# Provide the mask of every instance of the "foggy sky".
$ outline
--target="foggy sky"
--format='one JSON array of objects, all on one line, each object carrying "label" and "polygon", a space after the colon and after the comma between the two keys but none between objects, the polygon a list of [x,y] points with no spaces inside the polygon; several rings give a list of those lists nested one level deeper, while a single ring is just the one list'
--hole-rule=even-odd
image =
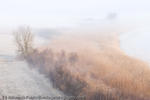
[{"label": "foggy sky", "polygon": [[135,24],[141,22],[145,23],[149,23],[146,21],[150,19],[150,5],[149,7],[150,1],[148,0],[0,0],[0,27],[14,27],[20,25],[30,25],[36,27],[56,27],[71,26],[75,26],[81,23],[90,19],[90,20],[95,21],[107,18],[108,15],[112,13],[116,13],[118,18],[119,19],[123,21],[124,20],[134,20]]}]

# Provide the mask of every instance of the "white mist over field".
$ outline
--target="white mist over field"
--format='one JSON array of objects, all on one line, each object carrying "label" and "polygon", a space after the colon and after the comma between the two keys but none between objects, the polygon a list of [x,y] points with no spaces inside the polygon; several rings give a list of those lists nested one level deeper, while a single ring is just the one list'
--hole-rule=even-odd
[{"label": "white mist over field", "polygon": [[[102,43],[105,38],[109,45],[114,45],[113,42],[116,43],[119,41],[113,41],[117,39],[112,37],[114,35],[118,37],[119,37],[120,44],[119,44],[121,48],[124,52],[130,56],[136,57],[140,59],[144,60],[148,62],[150,61],[150,52],[149,54],[150,47],[148,46],[150,42],[150,32],[148,28],[142,28],[136,29],[138,28],[129,29],[124,25],[126,27],[120,26],[116,23],[112,24],[107,19],[105,23],[103,20],[103,24],[99,23],[93,23],[91,26],[88,22],[88,24],[82,24],[82,26],[70,29],[68,28],[69,29],[60,30],[58,27],[58,30],[56,28],[56,33],[59,29],[60,33],[51,37],[51,32],[46,33],[46,31],[37,34],[35,33],[39,31],[33,29],[35,37],[35,47],[38,47],[46,45],[46,47],[49,42],[51,42],[51,39],[57,39],[57,35],[59,40],[59,35],[61,36],[62,34],[63,38],[64,38],[62,42],[61,40],[58,48],[62,46],[66,43],[66,45],[65,49],[67,48],[71,48],[71,46],[75,46],[79,47],[78,44],[83,47],[87,48],[87,47],[91,48],[99,46],[99,43],[100,45],[102,40]],[[13,33],[3,34],[4,33],[0,34],[0,77],[1,84],[0,87],[0,95],[32,95],[30,96],[36,95],[55,96],[62,95],[62,93],[54,88],[53,87],[51,82],[43,75],[38,72],[38,70],[32,69],[23,61],[18,61],[15,59],[16,55],[16,48],[14,42]],[[71,41],[73,41],[70,39],[78,39],[78,42],[72,45]],[[84,39],[88,39],[85,41],[89,43],[85,43]],[[55,46],[55,42],[51,47]],[[70,43],[66,42],[70,40]],[[59,44],[57,43],[56,43],[57,46]],[[47,38],[50,37],[52,38]]]},{"label": "white mist over field", "polygon": [[120,45],[121,47],[128,55],[136,57],[145,61],[150,62],[150,45],[149,47],[150,41],[150,29],[148,28],[140,28],[142,29],[138,29],[131,31],[130,31],[121,35],[120,38]]},{"label": "white mist over field", "polygon": [[[130,56],[135,57],[146,62],[150,62],[150,28],[149,30],[150,24],[150,0],[123,0],[125,1],[117,0],[52,0],[4,0],[0,0],[0,36],[0,96],[10,96],[8,95],[17,96],[40,96],[38,95],[47,96],[56,96],[63,95],[61,91],[59,91],[52,86],[52,84],[49,79],[35,69],[31,69],[29,65],[24,61],[18,61],[16,58],[16,47],[14,43],[13,31],[21,25],[29,25],[33,31],[34,35],[35,35],[34,46],[40,48],[49,46],[53,48],[70,48],[66,50],[78,49],[82,48],[86,48],[81,50],[87,50],[87,48],[95,52],[94,49],[99,50],[104,44],[101,43],[105,41],[106,45],[110,46],[116,44],[120,47],[123,52]],[[61,39],[58,38],[62,35]],[[59,41],[62,39],[64,41]]]},{"label": "white mist over field", "polygon": [[[65,48],[66,51],[68,47],[69,48],[72,48],[67,50],[73,50],[73,48],[77,48],[78,49],[83,48],[87,48],[90,50],[94,50],[104,45],[102,43],[102,42],[107,43],[103,46],[107,45],[112,46],[117,43],[121,48],[124,52],[130,56],[136,57],[145,61],[148,62],[150,61],[149,54],[150,56],[149,49],[150,51],[149,45],[150,41],[149,39],[150,35],[149,31],[150,32],[148,28],[138,28],[138,29],[134,27],[128,28],[130,27],[123,23],[119,26],[120,23],[107,20],[103,20],[102,24],[98,22],[97,23],[93,22],[85,22],[79,25],[79,27],[65,29],[55,28],[57,29],[52,29],[52,31],[44,31],[42,28],[42,31],[38,31],[34,28],[33,27],[33,32],[35,36],[35,42],[34,40],[35,47],[41,47],[50,45],[50,47],[54,48]],[[42,74],[37,71],[39,70],[32,69],[23,61],[18,61],[15,59],[16,55],[16,47],[14,43],[14,40],[12,32],[5,34],[1,33],[0,36],[0,77],[1,84],[0,87],[0,95],[28,95],[34,96],[33,95],[51,96],[55,96],[62,95],[61,91],[59,91],[53,87],[51,82]],[[57,35],[55,35],[51,34],[55,31]],[[61,37],[63,41],[60,41],[59,36]],[[54,43],[50,44],[52,39]],[[77,41],[73,44],[72,41]],[[56,46],[55,43],[55,38],[56,40]],[[119,45],[118,43],[119,41],[120,43]],[[85,50],[87,49],[83,49],[81,50]],[[117,41],[115,40],[118,39]]]}]

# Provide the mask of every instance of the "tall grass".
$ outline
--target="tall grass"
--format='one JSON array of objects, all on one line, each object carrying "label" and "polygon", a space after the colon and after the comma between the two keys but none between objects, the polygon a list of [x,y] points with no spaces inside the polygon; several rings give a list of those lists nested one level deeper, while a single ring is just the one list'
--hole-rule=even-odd
[{"label": "tall grass", "polygon": [[146,63],[134,58],[132,58],[117,50],[115,50],[111,49],[111,52],[107,51],[108,50],[100,51],[96,56],[92,53],[87,52],[89,53],[87,54],[86,52],[82,53],[78,52],[70,53],[64,52],[66,51],[55,52],[50,49],[47,49],[40,52],[37,50],[29,56],[27,60],[30,64],[34,65],[39,68],[39,71],[44,74],[53,82],[53,86],[64,92],[66,95],[73,96],[86,96],[87,100],[146,100],[150,98],[150,71],[148,67],[149,67]]},{"label": "tall grass", "polygon": [[[71,43],[71,41],[68,41],[69,46],[66,45],[67,42],[63,42],[66,44],[62,45],[62,40],[60,43],[61,45],[51,47],[51,49],[47,48],[36,50],[28,56],[27,60],[29,64],[34,65],[34,67],[38,67],[39,71],[47,76],[52,82],[54,87],[64,92],[64,94],[71,96],[85,96],[87,100],[150,100],[150,72],[149,65],[142,61],[135,58],[129,56],[120,50],[120,48],[113,45],[104,45],[106,44],[98,45],[93,42],[86,41],[86,43],[80,41],[75,40],[76,42]],[[63,50],[59,49],[60,46]],[[56,45],[58,42],[55,41]]]}]

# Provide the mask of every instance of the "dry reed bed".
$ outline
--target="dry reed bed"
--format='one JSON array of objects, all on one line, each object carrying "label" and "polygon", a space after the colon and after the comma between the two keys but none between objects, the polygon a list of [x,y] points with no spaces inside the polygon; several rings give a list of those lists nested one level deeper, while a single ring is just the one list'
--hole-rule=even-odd
[{"label": "dry reed bed", "polygon": [[86,96],[87,100],[146,100],[150,99],[150,70],[148,65],[144,62],[134,58],[128,56],[121,51],[117,48],[114,48],[110,47],[112,48],[103,49],[98,51],[84,52],[80,51],[76,52],[70,52],[64,51],[56,52],[51,49],[45,49],[41,51],[35,50],[27,59],[27,60],[30,64],[34,65],[39,68],[39,71],[47,76],[53,83],[54,87],[55,87],[62,91],[67,95],[76,96]]}]

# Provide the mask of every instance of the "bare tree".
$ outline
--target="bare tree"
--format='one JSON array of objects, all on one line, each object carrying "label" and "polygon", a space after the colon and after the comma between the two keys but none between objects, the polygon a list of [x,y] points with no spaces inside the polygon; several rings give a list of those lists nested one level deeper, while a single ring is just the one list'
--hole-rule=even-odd
[{"label": "bare tree", "polygon": [[17,50],[19,54],[20,55],[24,57],[28,56],[28,54],[30,54],[33,50],[33,39],[34,39],[33,35],[29,26],[25,27],[22,27],[18,28],[18,30],[14,32],[14,36],[16,45],[17,46]]}]

